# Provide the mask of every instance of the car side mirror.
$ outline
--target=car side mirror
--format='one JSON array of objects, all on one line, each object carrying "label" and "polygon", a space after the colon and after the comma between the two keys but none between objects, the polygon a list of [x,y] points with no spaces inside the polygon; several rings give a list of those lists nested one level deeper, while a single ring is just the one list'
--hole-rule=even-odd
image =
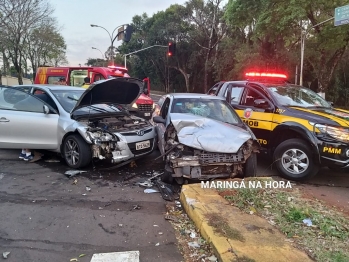
[{"label": "car side mirror", "polygon": [[154,122],[157,123],[161,123],[165,125],[166,124],[166,120],[164,119],[160,116],[154,116],[153,119]]},{"label": "car side mirror", "polygon": [[47,105],[43,105],[43,110],[44,114],[49,114],[50,112],[50,110],[48,106]]},{"label": "car side mirror", "polygon": [[334,102],[330,101],[326,101],[333,107],[334,106]]},{"label": "car side mirror", "polygon": [[269,107],[269,104],[267,100],[263,99],[258,99],[254,100],[254,106],[257,108],[262,108],[264,109]]}]

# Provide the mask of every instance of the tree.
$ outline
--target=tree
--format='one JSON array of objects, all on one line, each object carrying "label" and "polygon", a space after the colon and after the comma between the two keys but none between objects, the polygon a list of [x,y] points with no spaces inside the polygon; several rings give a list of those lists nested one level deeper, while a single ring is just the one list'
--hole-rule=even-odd
[{"label": "tree", "polygon": [[65,54],[66,46],[64,39],[60,34],[57,27],[57,22],[51,18],[47,18],[40,22],[37,28],[33,29],[30,33],[29,37],[26,40],[25,52],[26,57],[30,60],[31,66],[34,73],[34,79],[37,69],[37,67],[42,64],[51,64],[55,66],[59,66],[61,64],[66,64],[67,62]]},{"label": "tree", "polygon": [[3,22],[3,27],[1,28],[1,32],[6,53],[11,60],[18,74],[18,80],[19,84],[23,84],[23,75],[22,66],[25,61],[25,54],[28,41],[31,31],[37,29],[42,21],[48,18],[52,14],[53,10],[45,0],[6,0],[6,6],[0,6],[0,13],[6,18]]}]

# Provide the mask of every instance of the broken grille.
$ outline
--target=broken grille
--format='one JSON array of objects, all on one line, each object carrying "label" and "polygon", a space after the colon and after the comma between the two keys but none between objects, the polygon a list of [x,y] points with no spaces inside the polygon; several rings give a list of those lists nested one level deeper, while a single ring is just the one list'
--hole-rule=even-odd
[{"label": "broken grille", "polygon": [[200,164],[210,164],[221,163],[225,163],[242,162],[244,159],[244,157],[241,151],[239,151],[239,152],[235,154],[217,153],[207,153],[209,152],[201,153],[200,156]]},{"label": "broken grille", "polygon": [[141,111],[152,111],[152,104],[137,104],[138,109]]}]

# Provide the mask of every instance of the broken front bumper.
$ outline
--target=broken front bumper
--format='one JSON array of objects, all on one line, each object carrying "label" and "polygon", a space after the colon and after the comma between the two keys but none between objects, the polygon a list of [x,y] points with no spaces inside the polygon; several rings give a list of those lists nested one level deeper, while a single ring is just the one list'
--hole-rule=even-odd
[{"label": "broken front bumper", "polygon": [[192,156],[184,156],[180,158],[170,159],[170,165],[173,169],[173,177],[183,177],[191,179],[195,179],[204,180],[212,178],[227,177],[234,177],[242,173],[242,166],[247,158],[242,149],[237,152],[239,153],[234,154],[218,153],[202,152],[198,155]]}]

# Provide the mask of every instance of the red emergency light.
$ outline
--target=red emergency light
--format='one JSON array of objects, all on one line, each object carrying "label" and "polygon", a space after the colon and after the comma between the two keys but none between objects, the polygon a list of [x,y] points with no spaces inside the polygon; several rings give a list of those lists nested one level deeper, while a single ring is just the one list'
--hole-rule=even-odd
[{"label": "red emergency light", "polygon": [[109,68],[116,71],[117,70],[126,71],[127,73],[128,69],[125,67],[117,66],[113,65],[109,65],[108,68]]},{"label": "red emergency light", "polygon": [[287,79],[287,76],[285,74],[275,73],[258,72],[247,72],[245,75],[245,76],[250,77],[255,77],[272,78],[278,78]]}]

